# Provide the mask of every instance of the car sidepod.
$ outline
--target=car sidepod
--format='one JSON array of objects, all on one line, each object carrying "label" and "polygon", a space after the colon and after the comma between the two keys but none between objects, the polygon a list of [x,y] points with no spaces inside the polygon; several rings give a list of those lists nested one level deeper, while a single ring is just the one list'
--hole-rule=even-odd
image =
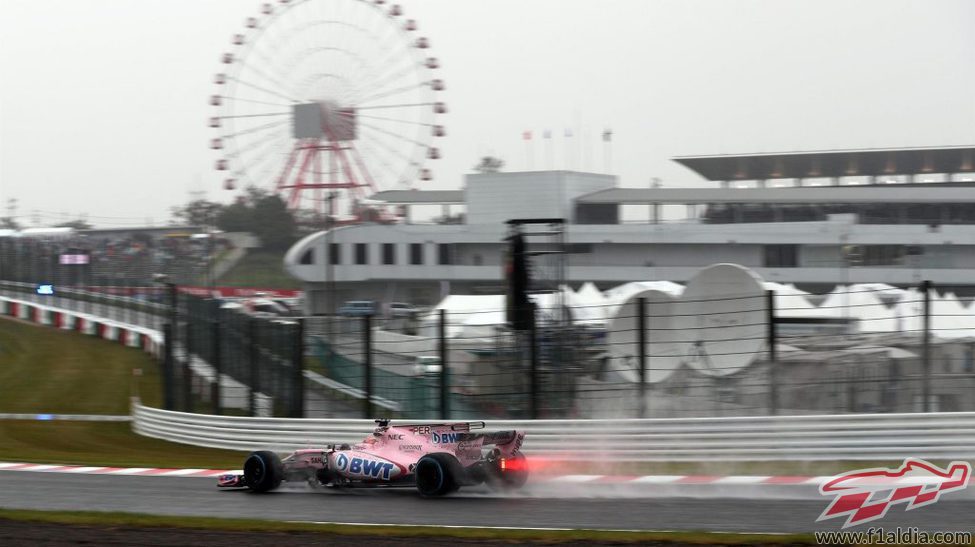
[{"label": "car sidepod", "polygon": [[351,480],[392,482],[407,474],[407,470],[402,465],[377,455],[362,451],[350,450],[336,452],[329,454],[329,468],[340,476]]}]

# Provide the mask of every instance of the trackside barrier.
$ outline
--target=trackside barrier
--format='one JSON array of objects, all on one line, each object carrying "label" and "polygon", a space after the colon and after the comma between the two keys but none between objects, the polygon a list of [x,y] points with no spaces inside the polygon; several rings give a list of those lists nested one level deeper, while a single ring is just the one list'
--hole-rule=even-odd
[{"label": "trackside barrier", "polygon": [[[935,459],[975,459],[975,412],[943,413],[859,414],[761,417],[591,420],[554,420],[488,421],[488,427],[495,429],[525,429],[529,435],[524,451],[553,459],[606,461],[611,462],[645,461],[870,460],[916,457]],[[132,403],[132,428],[139,434],[185,444],[239,450],[266,448],[282,450],[362,440],[374,425],[370,420],[259,418],[202,415],[159,410]],[[0,311],[4,315],[95,335],[138,346],[157,356],[163,343],[158,331],[87,314],[0,295]]]},{"label": "trackside barrier", "polygon": [[[95,314],[0,295],[0,315],[61,329],[70,330],[123,344],[129,347],[139,348],[158,359],[162,359],[164,348],[163,334],[158,330],[148,327],[121,322]],[[249,388],[226,374],[221,374],[221,403],[224,408],[248,409],[249,401],[246,392]],[[195,356],[189,364],[195,379],[199,380],[192,389],[197,395],[209,389],[214,377],[213,367]],[[318,384],[360,398],[364,396],[361,391],[332,381],[310,371],[305,371],[305,377]],[[273,398],[263,393],[255,393],[257,413],[272,413]],[[374,396],[374,404],[389,411],[399,411],[398,403]],[[176,348],[181,360],[186,359],[182,349]],[[99,310],[105,314],[107,308],[103,307]]]},{"label": "trackside barrier", "polygon": [[[528,433],[524,449],[527,454],[574,461],[588,460],[612,462],[686,461],[837,460],[890,460],[911,457],[942,459],[975,457],[975,412],[960,413],[870,414],[727,418],[487,421],[489,429],[522,429]],[[286,451],[335,443],[360,442],[375,427],[371,420],[260,418],[204,415],[175,412],[146,407],[134,400],[132,407],[132,429],[140,434],[169,441],[207,447],[238,450],[268,449]]]}]

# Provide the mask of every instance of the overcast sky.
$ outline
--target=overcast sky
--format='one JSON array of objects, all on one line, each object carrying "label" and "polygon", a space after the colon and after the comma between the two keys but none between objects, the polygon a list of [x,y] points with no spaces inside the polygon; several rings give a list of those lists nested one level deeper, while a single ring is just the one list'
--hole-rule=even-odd
[{"label": "overcast sky", "polygon": [[[680,155],[975,144],[975,2],[964,0],[787,1],[783,0],[403,0],[405,14],[417,19],[440,61],[449,113],[443,119],[449,135],[439,143],[445,158],[431,163],[436,179],[425,188],[457,188],[481,154],[500,155],[511,171],[528,167],[523,131],[534,131],[533,168],[572,167],[618,174],[621,186],[645,186],[652,177],[660,177],[666,186],[707,185],[697,176],[668,159]],[[21,219],[31,225],[36,210],[43,225],[84,214],[99,226],[168,221],[170,207],[187,202],[190,191],[206,191],[208,199],[229,201],[207,143],[213,134],[206,124],[220,58],[246,17],[257,14],[259,3],[235,0],[0,0],[0,199],[17,198]],[[605,127],[613,130],[610,167],[600,135]],[[574,130],[570,159],[564,157],[566,128]],[[541,134],[548,129],[554,133],[549,153]]]}]

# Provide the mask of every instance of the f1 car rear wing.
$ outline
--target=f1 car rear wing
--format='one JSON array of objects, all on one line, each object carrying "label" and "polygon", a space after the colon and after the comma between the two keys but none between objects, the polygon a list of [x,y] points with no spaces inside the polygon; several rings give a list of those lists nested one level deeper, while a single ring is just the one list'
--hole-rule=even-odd
[{"label": "f1 car rear wing", "polygon": [[465,432],[479,429],[483,429],[487,426],[484,421],[471,421],[467,422],[435,423],[409,424],[397,424],[393,427],[401,428],[432,427],[449,427],[452,431]]}]

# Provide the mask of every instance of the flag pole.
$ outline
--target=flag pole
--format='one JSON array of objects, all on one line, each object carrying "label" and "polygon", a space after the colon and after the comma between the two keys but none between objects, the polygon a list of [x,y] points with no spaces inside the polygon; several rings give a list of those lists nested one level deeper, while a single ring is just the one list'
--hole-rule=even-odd
[{"label": "flag pole", "polygon": [[588,171],[590,168],[590,163],[592,159],[592,143],[590,140],[591,135],[588,128],[583,128],[580,130],[581,140],[581,146],[583,146],[582,163],[581,161],[580,171]]},{"label": "flag pole", "polygon": [[571,168],[570,164],[571,148],[571,139],[573,135],[571,127],[564,130],[564,146],[565,150],[563,160],[563,170],[570,170]]},{"label": "flag pole", "polygon": [[544,144],[544,148],[546,159],[546,165],[548,170],[552,170],[554,168],[553,155],[551,134],[551,130],[546,129],[543,134]]}]

